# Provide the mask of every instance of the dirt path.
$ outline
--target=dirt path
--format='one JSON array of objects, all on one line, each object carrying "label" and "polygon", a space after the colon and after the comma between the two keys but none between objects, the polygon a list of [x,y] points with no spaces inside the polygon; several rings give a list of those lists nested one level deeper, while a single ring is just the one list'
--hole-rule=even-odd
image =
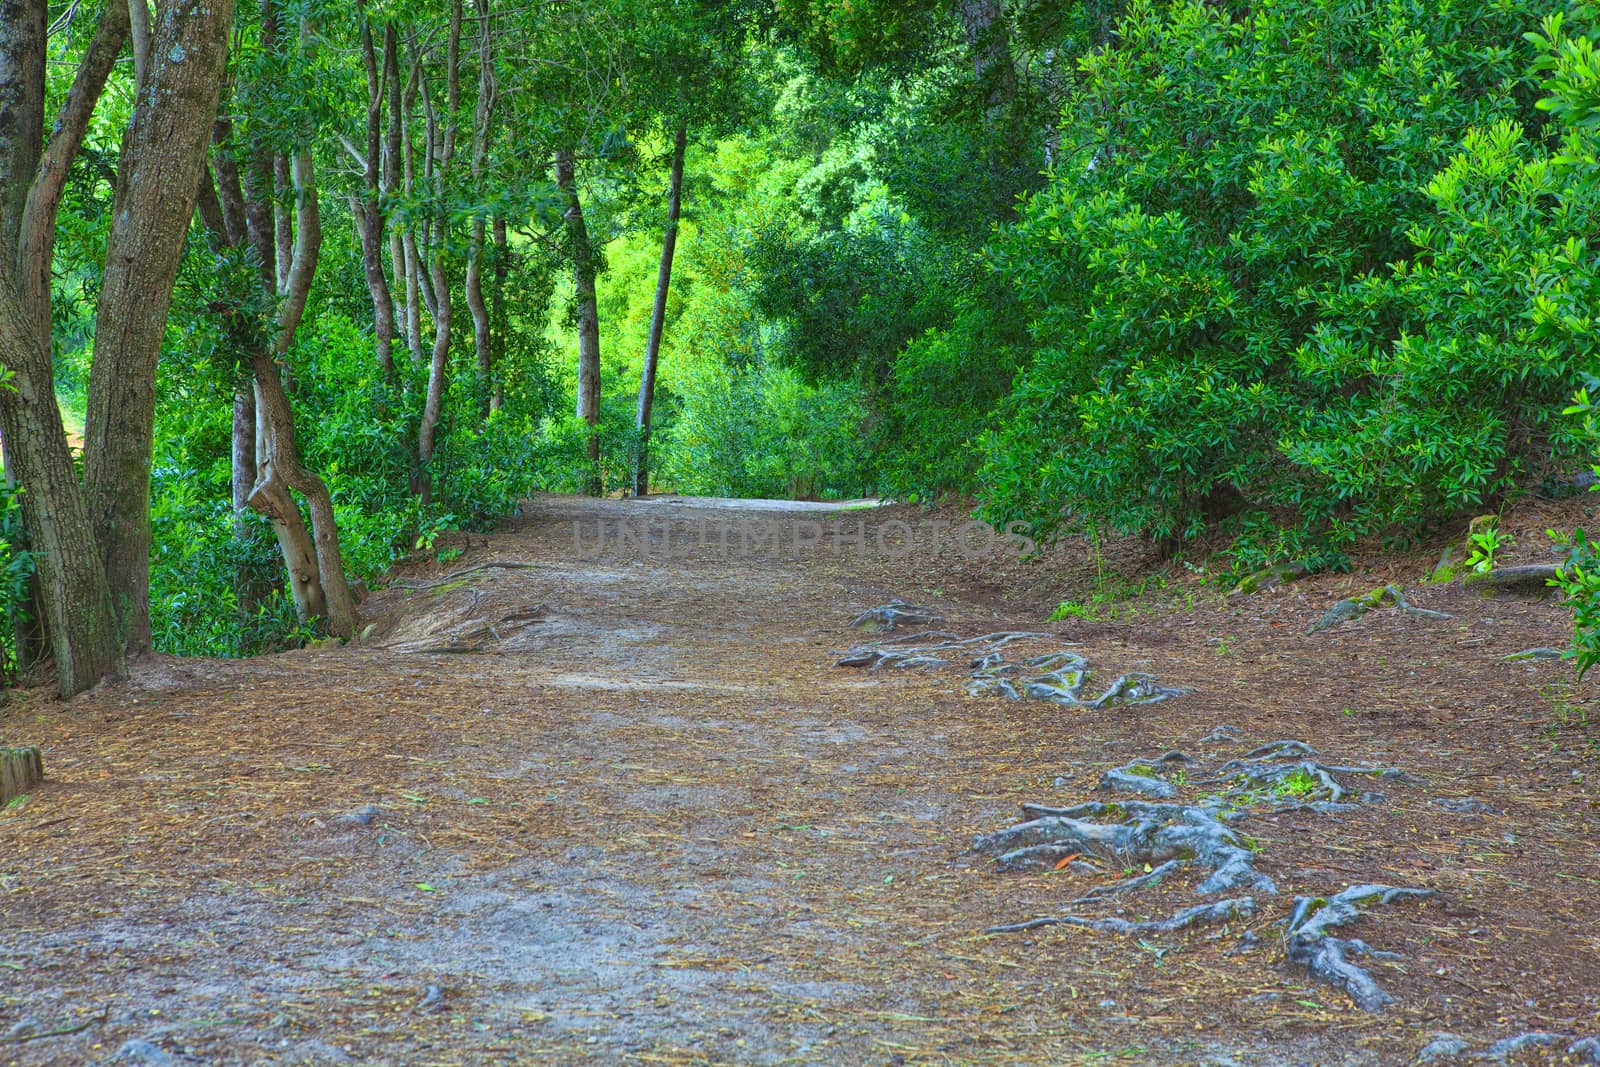
[{"label": "dirt path", "polygon": [[[1600,1032],[1596,752],[1586,704],[1558,663],[1503,663],[1504,654],[1566,640],[1559,608],[1430,590],[1412,599],[1453,616],[1442,622],[1382,611],[1327,635],[1303,636],[1308,619],[1374,576],[1330,576],[1232,604],[1175,587],[1171,609],[1120,621],[1041,623],[1037,606],[1002,599],[988,583],[1026,589],[1028,576],[944,554],[879,552],[884,523],[925,521],[909,511],[791,512],[543,498],[501,534],[368,600],[363,644],[228,663],[160,659],[134,681],[63,706],[37,701],[0,709],[0,738],[43,744],[51,782],[0,821],[0,1063],[301,1063],[903,1063],[1404,1064],[1440,1030],[1464,1034],[1475,1046],[1535,1029],[1577,1036]],[[1311,742],[1329,763],[1398,766],[1413,778],[1344,813],[1287,810],[1251,816],[1247,840],[1278,889],[1252,918],[1143,938],[1067,927],[988,937],[989,925],[1066,911],[1066,902],[1124,871],[1002,874],[970,841],[1016,820],[1019,803],[1088,801],[1103,770],[1180,747],[1206,766],[1284,737]],[[1092,710],[965,696],[961,670],[865,672],[832,666],[854,615],[893,596],[932,604],[956,634],[1019,626],[1053,631],[1038,650],[1072,644],[1103,676],[1139,668],[1196,691],[1159,705]],[[1344,932],[1401,956],[1369,966],[1398,1004],[1373,1016],[1284,961],[1279,926],[1297,894],[1326,896],[1363,881],[1437,890],[1437,897],[1380,908]],[[1196,898],[1187,875],[1084,913],[1161,919]],[[1057,599],[1083,563],[1056,559],[1035,566]],[[1510,1062],[1561,1062],[1565,1044],[1515,1053]],[[1492,811],[1455,813],[1434,802],[1478,798]],[[1239,741],[1200,741],[1225,722]]]}]

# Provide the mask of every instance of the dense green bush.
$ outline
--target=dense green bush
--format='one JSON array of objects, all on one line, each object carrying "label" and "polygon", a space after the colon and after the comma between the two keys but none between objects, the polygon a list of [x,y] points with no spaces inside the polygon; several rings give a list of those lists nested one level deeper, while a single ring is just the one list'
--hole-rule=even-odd
[{"label": "dense green bush", "polygon": [[[1271,0],[1248,11],[1231,4],[1130,4],[1110,47],[1082,60],[1080,82],[1063,109],[1061,144],[1076,146],[995,247],[995,263],[1027,307],[1036,350],[1007,402],[982,475],[991,518],[1029,520],[1045,531],[1065,522],[1180,539],[1236,512],[1314,533],[1341,543],[1360,533],[1412,526],[1502,491],[1540,451],[1570,360],[1527,374],[1508,364],[1524,339],[1516,272],[1537,264],[1538,251],[1505,248],[1540,192],[1475,192],[1482,171],[1506,164],[1508,119],[1532,115],[1525,77],[1534,53],[1521,39],[1538,6],[1517,0],[1481,5],[1333,0]],[[1283,538],[1254,537],[1263,552]]]}]

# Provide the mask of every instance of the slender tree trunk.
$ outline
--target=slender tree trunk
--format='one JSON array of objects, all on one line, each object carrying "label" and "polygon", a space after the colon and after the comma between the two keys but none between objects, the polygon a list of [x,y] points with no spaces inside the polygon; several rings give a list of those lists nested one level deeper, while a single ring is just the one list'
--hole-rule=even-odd
[{"label": "slender tree trunk", "polygon": [[[474,219],[470,234],[464,294],[473,323],[475,354],[479,375],[480,415],[486,418],[492,407],[492,377],[494,370],[490,313],[484,296],[482,270],[486,247],[487,225],[482,216]],[[473,142],[471,173],[474,189],[480,189],[487,168],[497,88],[493,64],[493,34],[488,0],[477,0],[476,7],[479,23],[479,77],[472,138]]]},{"label": "slender tree trunk", "polygon": [[233,13],[233,0],[179,0],[164,8],[153,31],[152,67],[124,143],[97,316],[88,403],[85,481],[89,510],[121,632],[131,653],[149,649],[150,468],[153,440],[156,366],[184,238],[195,209],[200,174],[217,107]]},{"label": "slender tree trunk", "polygon": [[[343,567],[336,522],[330,494],[321,478],[304,468],[298,459],[291,406],[279,379],[279,365],[269,352],[259,351],[252,356],[262,461],[249,503],[270,518],[280,536],[297,606],[304,620],[316,615],[327,619],[329,634],[347,639],[355,635],[355,608]],[[298,508],[287,491],[291,489],[305,497],[312,519],[312,534],[309,541]]]},{"label": "slender tree trunk", "polygon": [[679,227],[687,138],[687,123],[681,120],[676,135],[671,168],[668,214],[651,323],[641,380],[636,417],[636,426],[639,442],[634,491],[638,498],[649,494],[649,462],[648,449],[659,352],[663,336],[673,263]]},{"label": "slender tree trunk", "polygon": [[[389,110],[385,135],[382,181],[382,194],[385,201],[391,204],[400,186],[402,163],[402,123],[407,114],[405,108],[405,93],[400,82],[397,31],[391,22],[384,32],[382,79],[385,85]],[[396,337],[403,331],[408,320],[407,306],[395,297],[395,291],[405,292],[405,268],[404,243],[398,227],[390,226],[388,235],[390,259],[391,297],[396,305],[392,313]]]},{"label": "slender tree trunk", "polygon": [[[432,461],[447,382],[453,311],[447,266],[448,215],[442,207],[434,217],[435,232],[430,247],[430,275],[432,280],[435,333],[423,411],[419,426],[417,456],[421,472],[421,485],[424,503],[431,498],[432,479],[428,469]],[[452,0],[446,55],[446,106],[442,123],[437,120],[425,94],[424,103],[428,110],[431,177],[436,200],[442,204],[456,147],[457,133],[456,117],[460,96],[460,40],[463,17],[463,0]]]},{"label": "slender tree trunk", "polygon": [[566,201],[565,219],[574,269],[579,348],[579,367],[576,414],[591,427],[587,443],[587,455],[591,465],[588,495],[599,496],[603,491],[600,464],[600,425],[601,361],[595,263],[576,181],[574,153],[564,149],[557,153],[556,164],[558,185]]},{"label": "slender tree trunk", "polygon": [[[423,360],[423,349],[421,325],[422,288],[420,282],[422,267],[414,220],[409,220],[401,236],[402,263],[396,268],[404,273],[406,300],[404,321],[407,345],[414,366],[420,366]],[[398,145],[403,176],[403,190],[408,201],[414,201],[417,178],[413,137],[397,123],[391,130],[391,146]],[[417,99],[421,81],[422,63],[413,33],[408,35],[408,47],[411,63],[402,103],[404,120],[407,128],[414,119]]]},{"label": "slender tree trunk", "polygon": [[[254,197],[236,181],[224,181],[219,190],[223,216],[236,215],[255,221],[247,226],[246,239],[262,257],[261,283],[264,294],[275,294],[281,279],[284,290],[278,307],[276,340],[269,349],[247,330],[239,341],[254,377],[251,389],[235,401],[235,505],[242,502],[270,519],[288,575],[288,586],[300,619],[326,618],[330,634],[347,639],[354,635],[354,607],[342,563],[335,517],[326,483],[303,466],[297,452],[291,405],[282,381],[282,358],[290,349],[305,309],[319,260],[322,235],[315,169],[309,152],[296,153],[290,164],[294,238],[287,263],[269,264],[276,254],[279,227],[268,224],[272,213],[259,199],[259,191],[272,188],[266,181],[265,154],[258,149],[251,157],[256,160]],[[313,519],[308,531],[294,493],[304,496]],[[232,243],[236,235],[218,234],[222,244]],[[249,461],[243,455],[246,436],[250,437]]]},{"label": "slender tree trunk", "polygon": [[385,222],[380,195],[383,141],[384,78],[388,69],[386,54],[384,67],[380,69],[368,15],[362,2],[360,37],[368,90],[364,195],[352,197],[353,213],[360,232],[364,272],[373,305],[376,361],[386,378],[392,378],[395,329],[394,307],[383,265],[384,226]]},{"label": "slender tree trunk", "polygon": [[491,230],[493,245],[493,280],[490,298],[491,323],[490,338],[490,366],[483,369],[491,378],[490,411],[502,410],[504,403],[504,389],[501,372],[508,326],[507,308],[505,296],[510,267],[510,255],[506,219],[496,214]]}]

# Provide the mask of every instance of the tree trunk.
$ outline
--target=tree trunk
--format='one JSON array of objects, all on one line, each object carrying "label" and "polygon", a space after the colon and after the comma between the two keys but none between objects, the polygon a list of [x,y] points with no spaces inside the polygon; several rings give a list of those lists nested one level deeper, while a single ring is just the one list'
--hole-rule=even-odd
[{"label": "tree trunk", "polygon": [[89,509],[121,633],[134,653],[149,649],[150,466],[153,441],[156,366],[184,239],[194,212],[200,173],[217,106],[233,12],[233,0],[180,0],[163,9],[155,30],[149,84],[140,98],[124,143],[97,315],[87,414],[85,483]]},{"label": "tree trunk", "polygon": [[[406,296],[406,313],[404,319],[407,345],[414,366],[420,366],[423,359],[421,323],[422,289],[421,282],[422,264],[417,239],[414,220],[409,220],[401,236],[402,265]],[[412,201],[415,196],[417,179],[413,138],[399,123],[391,129],[391,146],[398,144],[403,175],[403,190],[407,200]],[[413,34],[408,34],[408,43],[411,65],[402,101],[404,119],[407,127],[413,119],[422,75],[422,63]]]},{"label": "tree trunk", "polygon": [[57,669],[59,693],[67,698],[90,687],[108,675],[121,674],[122,664],[110,590],[65,436],[55,397],[50,355],[35,332],[9,276],[0,271],[0,365],[15,374],[10,387],[0,387],[0,409],[6,415],[8,453],[26,490],[22,495],[23,516],[30,530],[46,630]]},{"label": "tree trunk", "polygon": [[638,452],[634,490],[637,497],[649,495],[649,464],[648,449],[658,360],[663,334],[679,225],[687,139],[687,123],[681,120],[676,133],[671,169],[668,213],[654,305],[642,374],[636,417]]},{"label": "tree trunk", "polygon": [[[488,226],[481,216],[474,220],[470,234],[464,294],[473,322],[475,354],[479,375],[480,415],[486,418],[492,407],[492,390],[493,358],[490,314],[484,297],[482,272]],[[477,0],[476,6],[479,22],[479,78],[474,120],[471,174],[475,190],[480,190],[487,166],[497,88],[493,65],[493,37],[488,0]]]},{"label": "tree trunk", "polygon": [[601,496],[603,489],[600,467],[599,423],[600,419],[601,361],[595,263],[576,182],[574,153],[564,149],[557,153],[556,164],[558,185],[567,203],[565,218],[574,269],[579,348],[579,367],[576,414],[591,427],[587,443],[587,455],[591,465],[588,493],[592,496]]},{"label": "tree trunk", "polygon": [[[315,616],[326,618],[330,635],[349,640],[355,633],[355,607],[344,571],[332,499],[322,479],[300,465],[294,435],[292,411],[280,381],[278,364],[268,352],[258,352],[250,359],[255,376],[261,462],[256,486],[251,495],[250,505],[270,517],[279,536],[290,573],[297,609],[303,621]],[[309,552],[305,527],[288,489],[304,495],[313,520]]]},{"label": "tree trunk", "polygon": [[388,54],[380,70],[366,7],[362,2],[360,37],[368,89],[364,196],[352,196],[353,213],[360,232],[364,272],[373,305],[376,361],[386,378],[392,378],[395,329],[394,307],[383,265],[384,217],[380,196],[383,144],[384,78],[388,71]]},{"label": "tree trunk", "polygon": [[[433,218],[434,234],[429,246],[429,272],[432,281],[435,333],[423,411],[419,426],[417,456],[421,472],[422,497],[425,503],[431,499],[431,474],[427,471],[433,457],[447,379],[453,312],[447,267],[448,215],[442,207]],[[431,178],[436,201],[442,202],[456,145],[460,86],[459,77],[462,0],[452,0],[446,55],[446,105],[442,124],[437,121],[425,91],[424,102],[428,115]]]},{"label": "tree trunk", "polygon": [[959,11],[979,88],[983,91],[987,108],[991,115],[1009,105],[1016,95],[1017,85],[1016,70],[1010,54],[1010,32],[1001,0],[960,0]]},{"label": "tree trunk", "polygon": [[[57,216],[68,173],[79,151],[107,78],[128,34],[128,7],[116,1],[105,6],[58,113],[48,143],[44,143],[46,5],[40,0],[0,0],[0,270],[14,279],[20,311],[40,349],[49,353],[51,324],[50,285]],[[31,583],[32,619],[19,610],[8,622],[15,635],[18,670],[25,671],[40,658],[48,641],[42,623],[49,617],[42,575],[36,573]],[[20,461],[13,456],[25,435],[38,433],[37,425],[25,425],[19,400],[0,391],[0,452],[4,453],[6,486],[14,490],[19,483]],[[42,506],[31,513],[35,522],[63,516],[62,508]],[[26,507],[19,547],[26,548],[35,543]],[[73,610],[98,611],[96,604],[69,607]],[[56,447],[71,460],[63,438]],[[43,541],[58,540],[61,534],[46,534]]]},{"label": "tree trunk", "polygon": [[16,252],[26,203],[42,152],[45,109],[46,49],[48,7],[44,0],[0,0],[0,183],[0,249],[4,250],[6,270],[12,267],[10,259]]},{"label": "tree trunk", "polygon": [[492,381],[490,400],[490,412],[502,410],[504,403],[504,389],[501,373],[508,323],[505,295],[510,267],[510,257],[506,219],[502,215],[495,215],[491,231],[493,246],[493,280],[491,294],[490,366],[488,370]]},{"label": "tree trunk", "polygon": [[[235,408],[235,448],[242,451],[247,427],[253,424],[254,477],[245,486],[246,463],[235,463],[235,505],[244,491],[244,502],[271,521],[288,574],[288,585],[300,619],[326,618],[330,634],[346,639],[354,635],[355,609],[343,568],[335,517],[326,483],[301,465],[295,440],[292,410],[283,382],[279,358],[289,351],[305,309],[320,257],[322,232],[315,171],[310,153],[300,152],[291,161],[290,178],[294,212],[289,260],[270,270],[266,261],[277,253],[276,238],[282,227],[267,227],[267,207],[235,183],[221,186],[224,212],[256,220],[248,229],[248,239],[263,259],[261,282],[264,293],[274,294],[280,279],[284,289],[278,311],[276,340],[269,349],[249,334],[241,342],[253,376],[253,420],[241,395]],[[304,496],[313,520],[308,530],[293,493]],[[253,152],[257,177],[264,177],[263,152]],[[221,243],[229,244],[229,235],[216,235]],[[272,188],[259,180],[255,190]]]}]

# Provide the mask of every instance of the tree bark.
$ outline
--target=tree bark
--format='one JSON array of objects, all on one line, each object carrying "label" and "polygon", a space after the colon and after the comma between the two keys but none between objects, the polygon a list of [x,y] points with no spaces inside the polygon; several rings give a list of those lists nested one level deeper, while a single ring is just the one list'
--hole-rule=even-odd
[{"label": "tree bark", "polygon": [[233,0],[177,0],[162,11],[154,31],[152,69],[126,136],[97,314],[87,416],[85,481],[89,510],[122,636],[133,653],[149,649],[150,468],[154,425],[155,371],[184,238],[195,209],[200,171],[216,111],[232,22]]},{"label": "tree bark", "polygon": [[15,255],[26,202],[41,157],[45,107],[46,40],[48,8],[44,0],[0,0],[0,181],[0,247],[5,251],[7,269],[11,269],[10,257]]},{"label": "tree bark", "polygon": [[648,449],[659,352],[663,336],[675,250],[679,227],[687,138],[687,121],[680,121],[675,139],[670,178],[668,216],[663,241],[662,253],[651,323],[642,373],[636,417],[636,427],[639,441],[634,491],[637,497],[647,496],[649,489],[649,466]]},{"label": "tree bark", "polygon": [[[408,349],[414,366],[420,366],[423,359],[421,324],[422,287],[420,282],[422,265],[414,220],[409,220],[401,236],[403,263],[401,267],[405,281],[406,301],[405,329]],[[408,35],[408,51],[412,62],[403,96],[403,113],[407,127],[414,117],[417,99],[421,84],[422,62],[413,33]],[[408,201],[414,200],[417,178],[413,137],[398,126],[391,133],[391,138],[398,138],[403,176],[403,190]]]},{"label": "tree bark", "polygon": [[600,419],[601,361],[595,263],[576,181],[574,152],[562,148],[556,156],[557,183],[567,203],[565,218],[574,269],[579,348],[579,366],[576,414],[591,427],[587,443],[587,454],[592,469],[587,489],[590,496],[601,496],[603,489],[600,467],[599,423]]}]

